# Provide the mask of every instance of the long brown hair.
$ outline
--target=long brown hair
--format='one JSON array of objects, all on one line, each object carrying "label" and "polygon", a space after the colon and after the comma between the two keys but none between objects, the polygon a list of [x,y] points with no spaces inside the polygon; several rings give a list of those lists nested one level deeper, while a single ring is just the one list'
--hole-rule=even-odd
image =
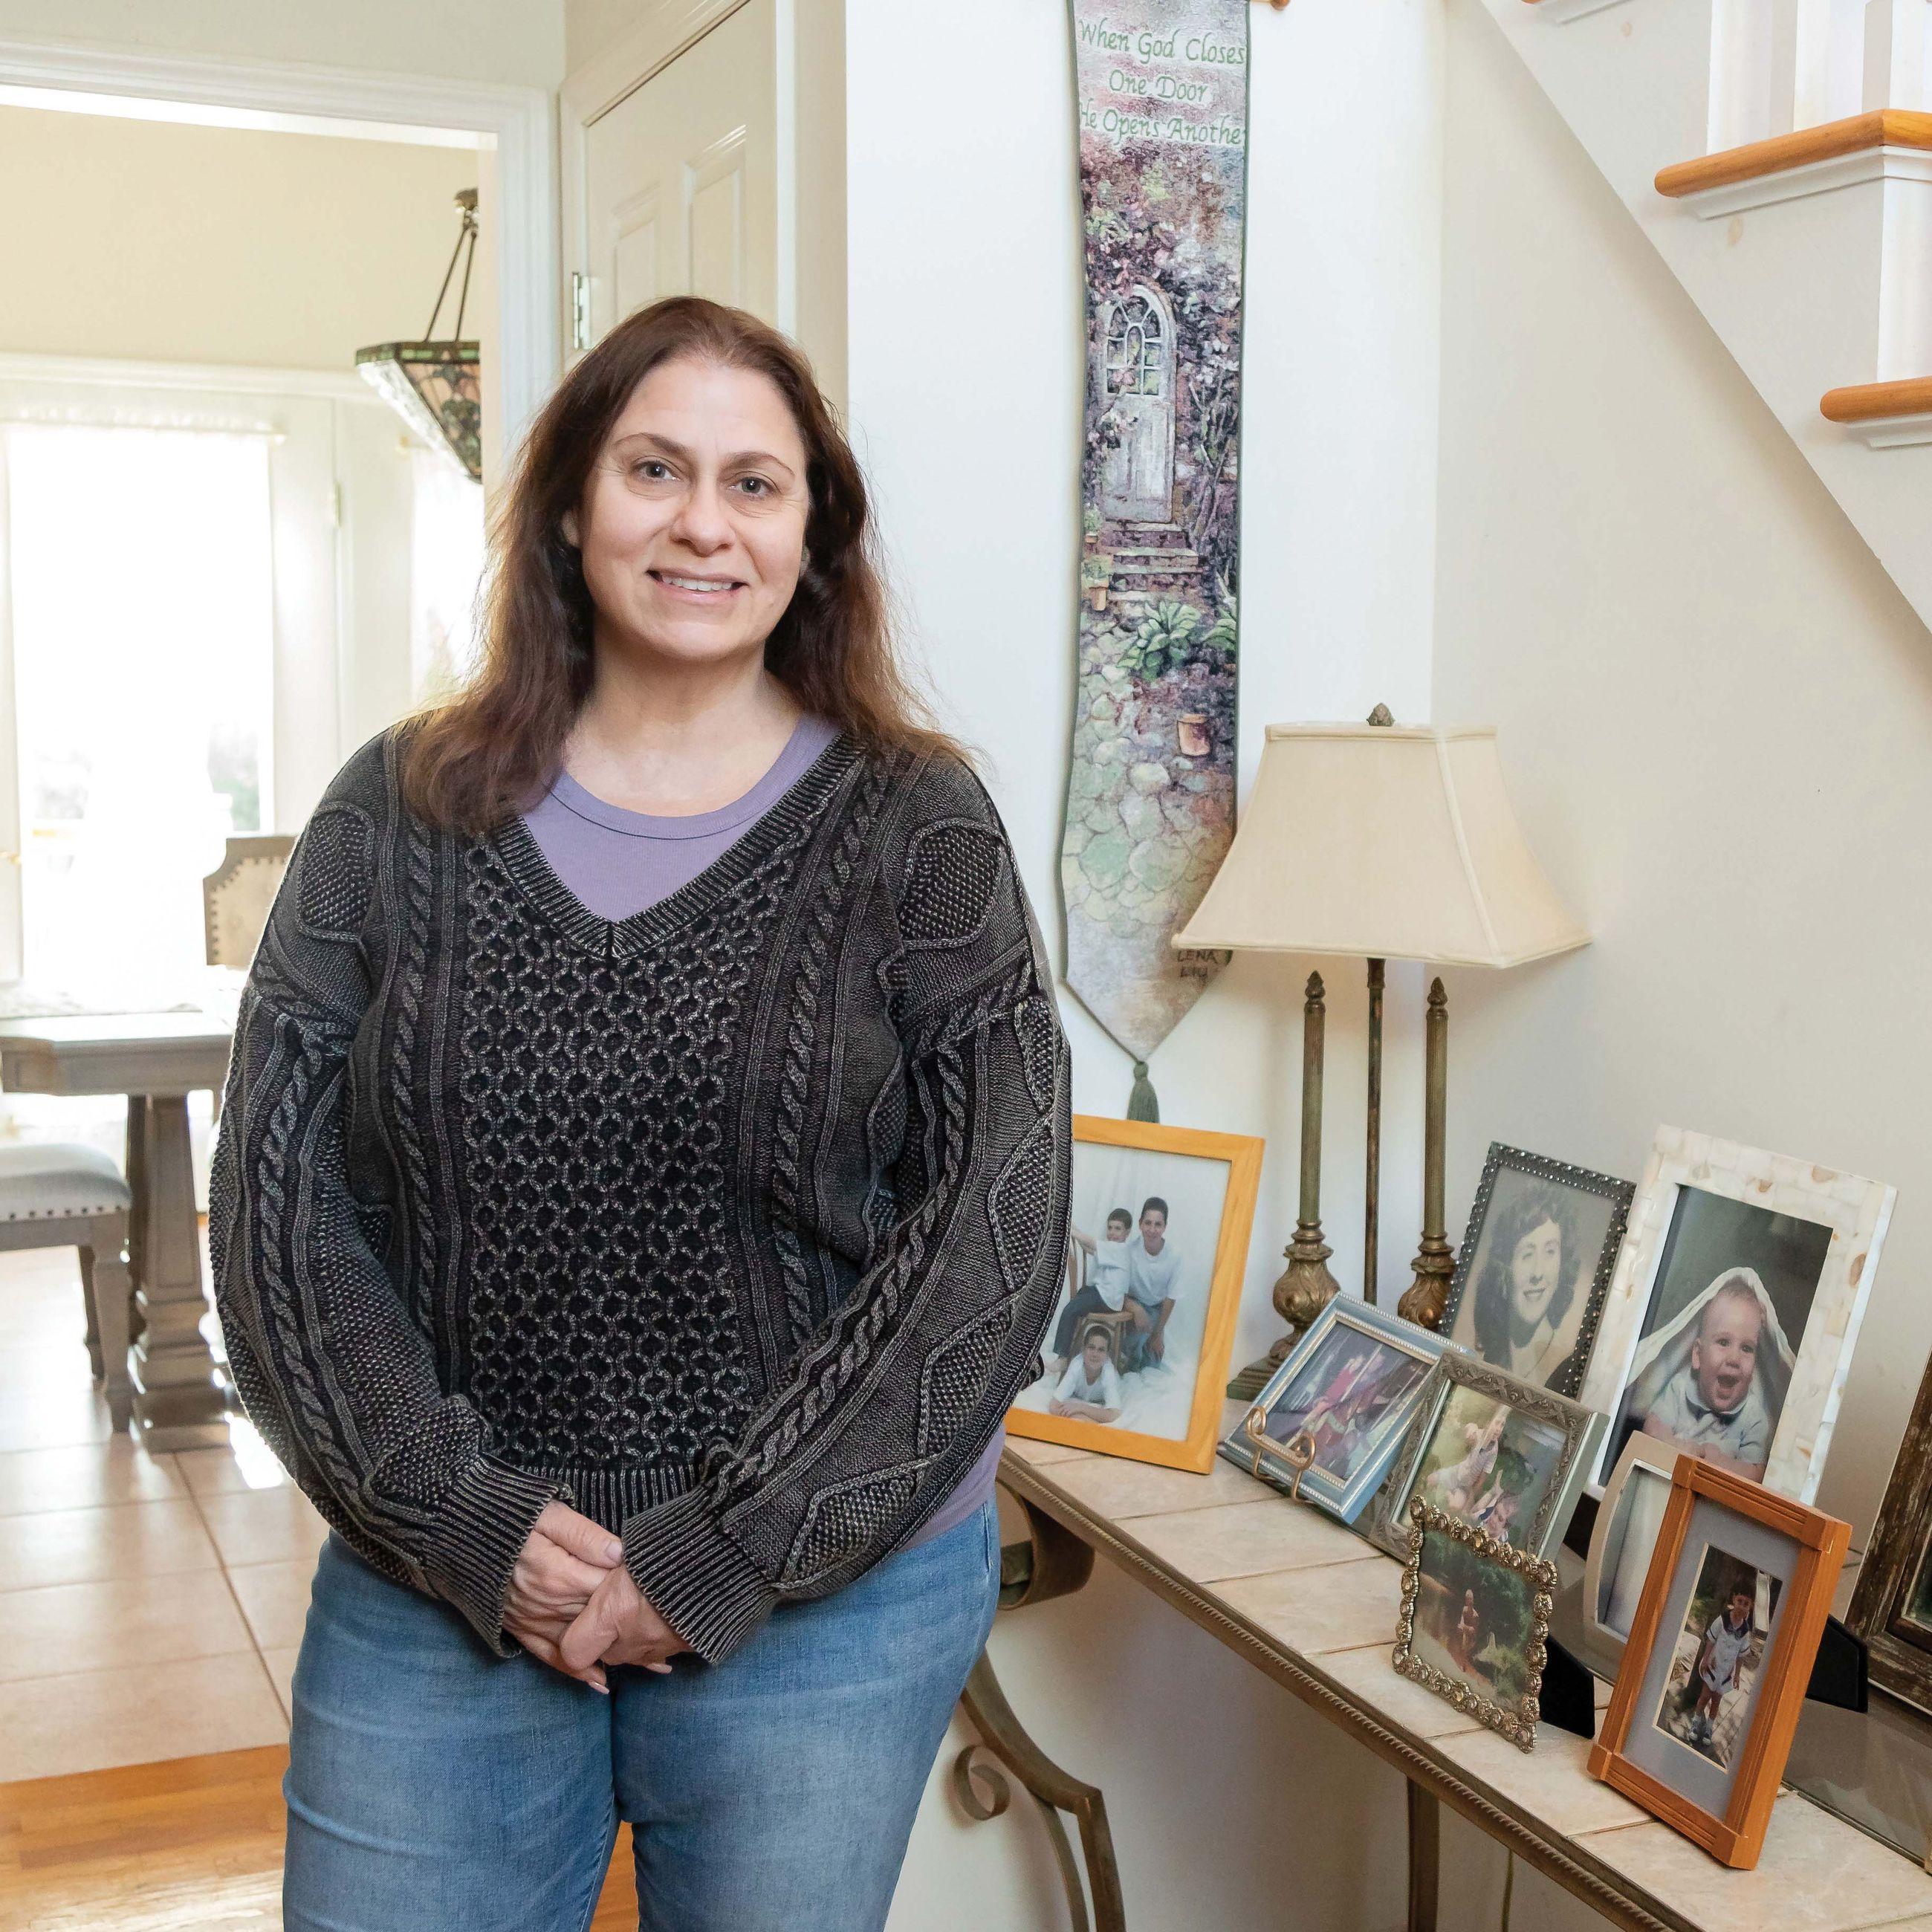
[{"label": "long brown hair", "polygon": [[785,397],[807,452],[809,498],[804,559],[795,596],[765,644],[765,665],[806,710],[823,714],[866,745],[968,754],[932,723],[929,707],[898,662],[878,568],[866,487],[856,461],[804,355],[785,338],[746,312],[694,296],[672,296],[637,312],[616,326],[566,375],[530,428],[492,522],[480,665],[464,689],[410,722],[404,744],[403,794],[411,810],[430,824],[480,834],[526,806],[555,776],[567,736],[592,686],[593,608],[577,550],[562,531],[565,515],[580,508],[591,472],[612,428],[640,382],[660,364],[681,356],[764,374]]}]

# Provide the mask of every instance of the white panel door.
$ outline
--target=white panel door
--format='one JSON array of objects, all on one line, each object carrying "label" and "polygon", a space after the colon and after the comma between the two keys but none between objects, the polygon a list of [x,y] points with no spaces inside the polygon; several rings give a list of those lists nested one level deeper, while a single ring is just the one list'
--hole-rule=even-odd
[{"label": "white panel door", "polygon": [[778,284],[777,0],[749,0],[586,128],[584,136],[584,202],[590,285],[590,335],[593,342],[634,310],[669,293],[696,293],[745,308],[776,324]]}]

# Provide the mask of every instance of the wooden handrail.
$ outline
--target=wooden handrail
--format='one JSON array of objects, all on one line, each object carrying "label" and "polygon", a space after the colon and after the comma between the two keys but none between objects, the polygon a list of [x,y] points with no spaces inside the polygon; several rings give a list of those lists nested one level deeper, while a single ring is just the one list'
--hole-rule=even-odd
[{"label": "wooden handrail", "polygon": [[1820,413],[1828,420],[1843,424],[1855,424],[1892,417],[1932,412],[1932,376],[1840,387],[1827,392],[1820,402]]},{"label": "wooden handrail", "polygon": [[1892,146],[1932,151],[1932,112],[1887,108],[1816,126],[1666,166],[1657,174],[1654,184],[1658,194],[1673,199],[1867,150]]}]

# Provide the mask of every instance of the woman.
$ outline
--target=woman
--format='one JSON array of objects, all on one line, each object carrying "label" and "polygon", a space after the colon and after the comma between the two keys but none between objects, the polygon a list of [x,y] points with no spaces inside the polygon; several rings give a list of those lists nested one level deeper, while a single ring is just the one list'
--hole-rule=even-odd
[{"label": "woman", "polygon": [[1540,1184],[1532,1185],[1498,1211],[1490,1235],[1488,1252],[1472,1298],[1474,1348],[1484,1360],[1539,1388],[1559,1387],[1575,1342],[1564,1327],[1576,1290],[1576,1232],[1571,1207],[1560,1190]]},{"label": "woman", "polygon": [[881,1925],[927,1771],[994,1608],[998,1560],[991,1486],[1002,1414],[1027,1376],[1057,1294],[1071,1175],[1068,1060],[1043,949],[996,810],[950,742],[916,723],[890,648],[861,476],[800,355],[748,315],[681,298],[630,317],[571,371],[532,428],[497,525],[483,664],[452,703],[364,747],[338,776],[303,834],[250,976],[226,1090],[210,1223],[220,1305],[237,1386],[255,1422],[331,1523],[294,1683],[284,1918],[291,1930],[579,1932],[590,1920],[620,1817],[633,1823],[642,1924],[673,1932]]}]

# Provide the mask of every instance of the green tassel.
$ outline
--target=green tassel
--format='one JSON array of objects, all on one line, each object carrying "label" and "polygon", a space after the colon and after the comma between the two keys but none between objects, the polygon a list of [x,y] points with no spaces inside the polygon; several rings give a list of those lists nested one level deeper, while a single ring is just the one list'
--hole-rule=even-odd
[{"label": "green tassel", "polygon": [[1126,1118],[1130,1120],[1156,1123],[1160,1120],[1156,1094],[1149,1079],[1148,1064],[1137,1058],[1133,1064],[1134,1082],[1128,1106]]}]

